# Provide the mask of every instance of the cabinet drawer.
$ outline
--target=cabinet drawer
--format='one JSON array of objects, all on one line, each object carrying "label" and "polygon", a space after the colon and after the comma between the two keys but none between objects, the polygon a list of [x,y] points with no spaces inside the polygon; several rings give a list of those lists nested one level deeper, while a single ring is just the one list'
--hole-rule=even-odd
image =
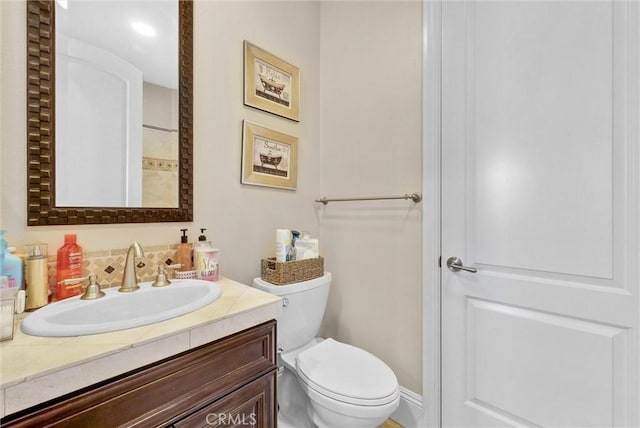
[{"label": "cabinet drawer", "polygon": [[276,372],[272,372],[260,378],[217,401],[203,408],[182,420],[175,423],[174,428],[236,427],[255,428],[274,428],[273,422],[276,416],[275,401],[275,392]]},{"label": "cabinet drawer", "polygon": [[2,427],[23,426],[89,427],[108,426],[154,426],[177,420],[196,409],[224,396],[273,370],[275,366],[275,320],[263,324],[106,381],[65,397],[6,418],[2,422]]}]

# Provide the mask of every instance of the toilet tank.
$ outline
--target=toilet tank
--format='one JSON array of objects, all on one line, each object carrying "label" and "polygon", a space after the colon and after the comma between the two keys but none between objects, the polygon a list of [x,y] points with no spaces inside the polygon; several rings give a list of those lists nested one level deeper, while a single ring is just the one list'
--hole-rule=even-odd
[{"label": "toilet tank", "polygon": [[278,296],[283,299],[283,312],[277,318],[277,336],[278,344],[286,351],[300,347],[315,338],[320,328],[326,306],[332,276],[330,272],[325,272],[324,276],[310,280],[286,285],[275,285],[258,278],[253,279],[253,287]]}]

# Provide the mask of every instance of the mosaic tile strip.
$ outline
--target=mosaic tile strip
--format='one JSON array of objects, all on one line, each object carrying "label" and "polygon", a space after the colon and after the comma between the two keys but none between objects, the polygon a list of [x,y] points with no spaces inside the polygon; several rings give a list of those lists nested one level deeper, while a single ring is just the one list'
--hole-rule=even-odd
[{"label": "mosaic tile strip", "polygon": [[[83,262],[83,274],[86,275],[92,273],[96,274],[99,285],[103,288],[116,287],[120,287],[124,271],[127,249],[115,249],[113,250],[86,252]],[[177,244],[172,245],[156,246],[151,246],[144,248],[145,254],[144,258],[137,260],[137,275],[140,282],[152,281],[156,278],[159,265],[171,265],[176,258],[176,250]],[[55,297],[56,267],[56,256],[50,257],[48,263],[48,269],[49,283],[51,294]]]},{"label": "mosaic tile strip", "polygon": [[[112,250],[107,250],[86,252],[83,262],[83,276],[92,273],[96,274],[99,285],[103,288],[118,287],[121,285],[126,259],[126,254],[129,249],[116,249]],[[137,275],[140,282],[152,281],[157,277],[158,266],[163,265],[167,266],[173,264],[176,259],[177,244],[170,245],[150,246],[145,249],[145,257],[137,261]],[[49,287],[52,300],[55,300],[56,268],[56,255],[50,255],[48,259],[48,271]],[[174,274],[169,271],[170,278]]]},{"label": "mosaic tile strip", "polygon": [[153,158],[147,157],[143,157],[142,162],[142,169],[148,170],[169,171],[178,171],[178,160],[164,159]]}]

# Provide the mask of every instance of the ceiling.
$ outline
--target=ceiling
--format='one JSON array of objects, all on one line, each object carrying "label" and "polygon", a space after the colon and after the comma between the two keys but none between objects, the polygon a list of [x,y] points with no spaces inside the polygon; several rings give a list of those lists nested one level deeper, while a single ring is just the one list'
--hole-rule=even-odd
[{"label": "ceiling", "polygon": [[[81,40],[111,52],[133,65],[142,71],[144,81],[169,88],[178,89],[178,0],[146,0],[140,1],[114,0],[58,0],[56,3],[56,31]],[[153,37],[144,36],[134,31],[132,27],[132,22],[142,22],[153,27],[157,34]]]}]

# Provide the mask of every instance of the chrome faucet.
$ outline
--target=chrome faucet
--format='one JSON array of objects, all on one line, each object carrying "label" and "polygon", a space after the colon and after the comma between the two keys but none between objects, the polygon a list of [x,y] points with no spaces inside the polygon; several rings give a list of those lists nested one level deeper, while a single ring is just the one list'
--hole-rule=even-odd
[{"label": "chrome faucet", "polygon": [[120,292],[131,292],[139,289],[137,281],[136,258],[144,258],[144,252],[141,246],[138,242],[133,242],[130,246],[127,252],[122,282],[121,287],[117,290]]}]

